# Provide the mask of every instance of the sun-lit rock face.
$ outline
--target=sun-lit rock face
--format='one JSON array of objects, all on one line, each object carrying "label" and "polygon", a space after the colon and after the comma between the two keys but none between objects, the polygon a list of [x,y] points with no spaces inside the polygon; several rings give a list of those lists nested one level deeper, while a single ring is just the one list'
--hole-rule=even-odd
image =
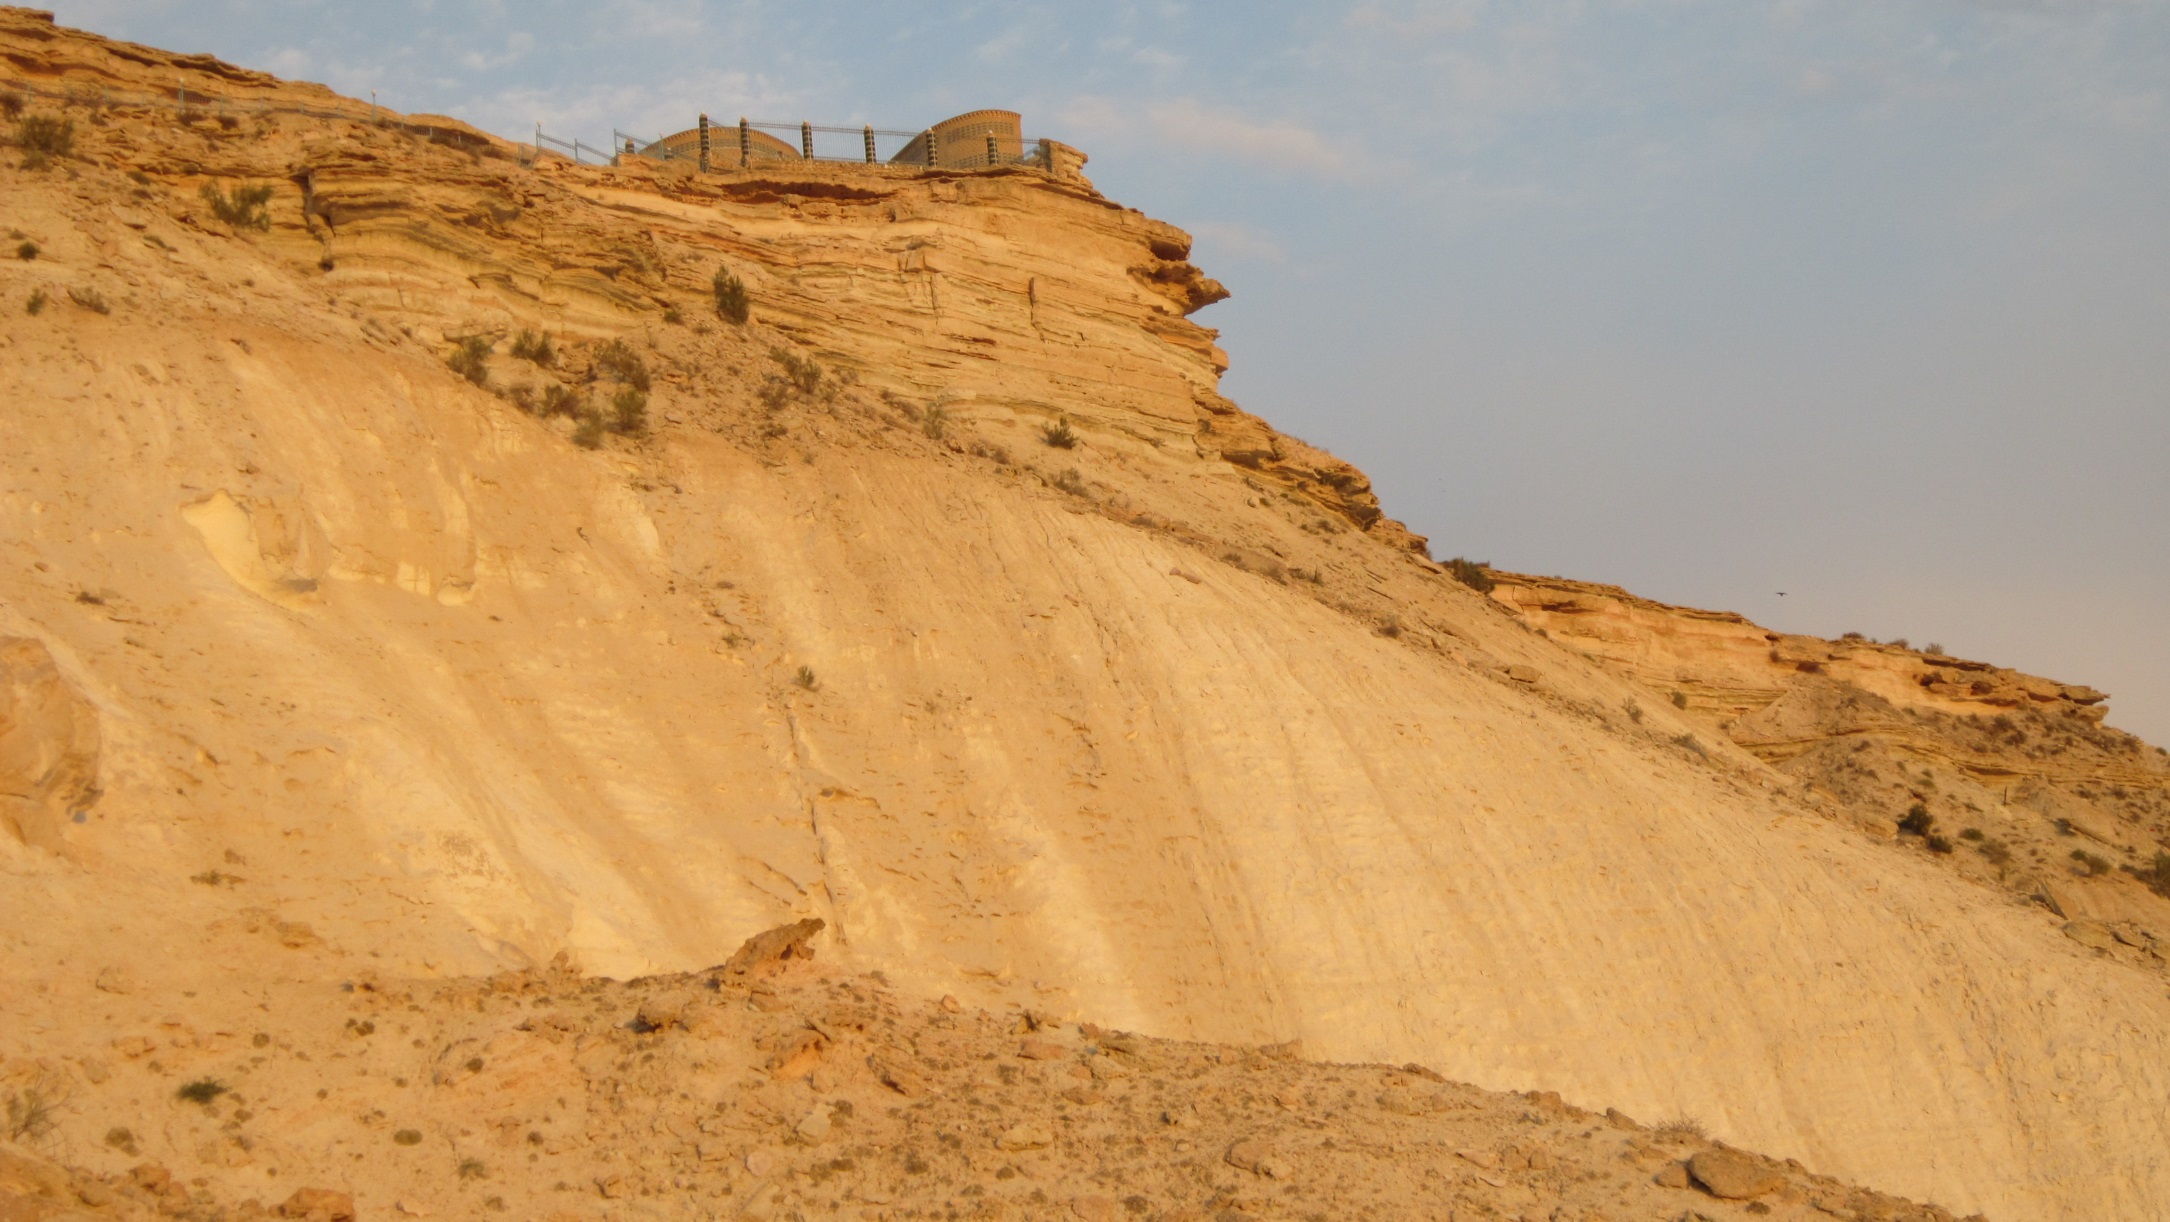
[{"label": "sun-lit rock face", "polygon": [[[1224,291],[1190,263],[1183,233],[1039,171],[528,165],[517,146],[398,116],[71,108],[32,98],[29,111],[73,118],[73,149],[41,171],[0,163],[8,223],[41,254],[0,264],[0,635],[35,643],[97,721],[96,798],[43,849],[0,835],[1,1008],[94,978],[153,994],[486,972],[568,959],[621,977],[717,964],[752,931],[819,916],[845,962],[911,988],[1178,1036],[1250,1042],[1299,1038],[1320,1058],[1416,1061],[1488,1087],[1540,1088],[1644,1117],[1692,1115],[1717,1134],[1893,1191],[2011,1218],[2142,1218],[2169,1193],[2170,1002],[2157,968],[1859,822],[1622,670],[1544,635],[1435,567],[1350,467],[1263,424],[1217,394],[1226,357],[1189,315]],[[66,32],[7,9],[0,48],[39,87],[234,89],[259,102],[328,94]],[[0,1055],[81,1066],[110,1059],[91,999],[88,1023],[0,1022]],[[255,1175],[234,1148],[159,1139],[178,1176]],[[85,1161],[119,1163],[88,1112],[61,1133]],[[743,327],[717,316],[715,276],[738,276],[752,304]]]}]

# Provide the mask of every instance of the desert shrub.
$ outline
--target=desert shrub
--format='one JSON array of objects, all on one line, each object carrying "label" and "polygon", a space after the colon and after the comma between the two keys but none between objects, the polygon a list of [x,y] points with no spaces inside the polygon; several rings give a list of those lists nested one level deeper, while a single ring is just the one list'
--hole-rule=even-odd
[{"label": "desert shrub", "polygon": [[2070,819],[2059,817],[2052,822],[2058,836],[2069,836],[2074,834],[2074,827]]},{"label": "desert shrub", "polygon": [[41,288],[32,292],[26,302],[26,313],[33,316],[40,314],[49,300],[48,296]]},{"label": "desert shrub", "polygon": [[1931,852],[1941,854],[1949,854],[1954,851],[1954,843],[1948,838],[1938,834],[1931,833],[1924,837],[1925,845]]},{"label": "desert shrub", "polygon": [[941,440],[945,435],[949,420],[949,411],[944,405],[937,403],[928,407],[922,415],[920,421],[922,433],[931,439]]},{"label": "desert shrub", "polygon": [[1935,822],[1934,818],[1922,803],[1914,803],[1908,810],[1905,815],[1898,823],[1898,832],[1906,835],[1927,836],[1933,829]]},{"label": "desert shrub", "polygon": [[1670,693],[1670,702],[1678,709],[1684,710],[1688,708],[1689,702],[1688,698],[1684,692],[1675,690]]},{"label": "desert shrub", "polygon": [[25,106],[25,98],[21,93],[13,89],[0,89],[0,114],[10,119],[19,117]]},{"label": "desert shrub", "polygon": [[770,348],[769,357],[783,367],[785,381],[793,391],[802,396],[811,397],[820,390],[823,379],[823,368],[816,362],[780,346]]},{"label": "desert shrub", "polygon": [[24,240],[16,249],[16,254],[19,260],[28,261],[36,259],[42,251],[35,242]]},{"label": "desert shrub", "polygon": [[1959,839],[1971,842],[1979,842],[1984,840],[1984,833],[1977,827],[1968,827],[1959,833]]},{"label": "desert shrub", "polygon": [[545,388],[541,403],[542,414],[546,417],[561,415],[568,416],[582,415],[585,400],[581,394],[563,385],[552,384]]},{"label": "desert shrub", "polygon": [[1089,495],[1088,489],[1078,468],[1072,467],[1066,469],[1054,476],[1051,482],[1054,487],[1074,496],[1085,497]]},{"label": "desert shrub", "polygon": [[272,197],[274,188],[265,184],[239,186],[229,195],[213,183],[205,183],[199,192],[206,205],[217,219],[236,228],[270,229],[270,218],[266,206]]},{"label": "desert shrub", "polygon": [[5,1133],[9,1140],[22,1144],[31,1144],[41,1140],[55,1128],[56,1092],[50,1084],[42,1081],[9,1092],[5,1105]]},{"label": "desert shrub", "polygon": [[548,368],[555,364],[556,355],[547,333],[530,330],[522,330],[516,335],[510,350],[512,356],[517,359],[526,360],[540,367]]},{"label": "desert shrub", "polygon": [[399,1129],[393,1135],[393,1140],[396,1144],[404,1146],[412,1146],[419,1145],[423,1139],[422,1135],[418,1130],[410,1129]]},{"label": "desert shrub", "polygon": [[179,1100],[207,1105],[230,1090],[225,1084],[211,1078],[202,1078],[190,1082],[177,1089],[176,1096]]},{"label": "desert shrub", "polygon": [[1855,642],[1862,642],[1868,639],[1865,635],[1857,631],[1850,631],[1842,634],[1840,638],[1842,641]]},{"label": "desert shrub", "polygon": [[521,383],[506,388],[501,392],[503,396],[525,414],[535,414],[538,405],[533,387],[526,383]]},{"label": "desert shrub", "polygon": [[720,318],[737,325],[743,325],[750,319],[750,300],[744,284],[737,276],[726,269],[720,267],[713,276],[712,287],[717,313]]},{"label": "desert shrub", "polygon": [[578,423],[571,440],[581,448],[594,449],[601,447],[604,434],[604,422],[599,412],[583,411],[578,418]]},{"label": "desert shrub", "polygon": [[1701,1143],[1707,1141],[1707,1135],[1700,1122],[1692,1118],[1683,1116],[1664,1121],[1654,1127],[1652,1134],[1657,1140],[1671,1144],[1684,1144]]},{"label": "desert shrub", "polygon": [[1063,417],[1043,427],[1042,432],[1043,440],[1048,446],[1067,450],[1075,447],[1078,439],[1067,417]]},{"label": "desert shrub", "polygon": [[2170,852],[2157,851],[2148,867],[2127,867],[2128,872],[2158,895],[2170,899]]},{"label": "desert shrub", "polygon": [[1683,733],[1673,737],[1670,741],[1674,744],[1700,757],[1708,759],[1708,751],[1699,741],[1696,737],[1688,733]]},{"label": "desert shrub", "polygon": [[1457,555],[1444,563],[1449,575],[1466,586],[1481,593],[1489,593],[1495,584],[1489,575],[1489,561],[1472,561]]},{"label": "desert shrub", "polygon": [[51,159],[67,157],[73,155],[74,126],[71,119],[42,115],[31,115],[20,118],[16,127],[15,142],[22,151],[24,167],[33,169],[41,168]]},{"label": "desert shrub", "polygon": [[2010,862],[2012,855],[2010,848],[2003,841],[1993,838],[1985,838],[1977,847],[1976,851],[1992,864],[2002,868]]},{"label": "desert shrub", "polygon": [[1945,652],[1944,647],[1939,643],[1931,642],[1923,647],[1922,651],[1925,655],[1934,656],[1944,656]]},{"label": "desert shrub", "polygon": [[665,308],[662,316],[665,323],[671,325],[683,325],[684,321],[683,314],[674,306]]},{"label": "desert shrub", "polygon": [[1623,709],[1632,721],[1639,724],[1643,719],[1643,713],[1637,701],[1630,697],[1623,702]]},{"label": "desert shrub", "polygon": [[624,386],[617,391],[612,400],[612,418],[609,426],[619,434],[638,435],[645,432],[648,396],[632,386]]},{"label": "desert shrub", "polygon": [[72,302],[82,308],[101,315],[110,314],[110,305],[99,290],[87,286],[68,289],[68,296]]},{"label": "desert shrub", "polygon": [[489,340],[482,336],[469,336],[459,342],[454,352],[448,359],[449,367],[476,386],[487,387],[489,377],[487,363],[492,347]]},{"label": "desert shrub", "polygon": [[487,1166],[479,1160],[470,1158],[464,1160],[458,1165],[457,1172],[459,1178],[463,1180],[483,1178],[487,1176]]},{"label": "desert shrub", "polygon": [[651,376],[643,358],[623,341],[613,339],[597,349],[593,364],[598,372],[644,393],[651,389]]},{"label": "desert shrub", "polygon": [[817,690],[819,682],[815,672],[808,666],[802,665],[797,668],[794,678],[794,682],[803,689],[810,691]]},{"label": "desert shrub", "polygon": [[2110,871],[2112,867],[2108,861],[2100,856],[2083,849],[2075,849],[2070,854],[2070,858],[2081,867],[2089,877],[2099,876]]},{"label": "desert shrub", "polygon": [[1910,646],[1907,638],[1901,637],[1894,638],[1887,644],[1902,649],[1908,649]]}]

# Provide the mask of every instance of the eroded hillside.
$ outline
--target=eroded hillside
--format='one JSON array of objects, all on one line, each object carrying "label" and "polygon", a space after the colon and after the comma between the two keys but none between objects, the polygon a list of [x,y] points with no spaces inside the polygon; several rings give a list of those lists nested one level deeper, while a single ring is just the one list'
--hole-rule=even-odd
[{"label": "eroded hillside", "polygon": [[[1845,793],[1808,801],[1796,779],[1631,675],[1539,634],[1429,561],[1349,466],[1275,433],[1216,393],[1223,356],[1187,315],[1216,295],[1179,231],[1039,172],[564,165],[438,122],[111,104],[130,88],[264,101],[328,94],[206,61],[113,44],[0,9],[7,71],[77,103],[25,98],[25,115],[72,123],[67,149],[0,157],[0,221],[36,254],[1,264],[0,635],[8,636],[0,906],[1,1054],[66,1061],[49,999],[106,979],[130,997],[290,1003],[365,974],[422,999],[430,981],[570,962],[615,977],[704,969],[759,929],[819,917],[851,971],[881,970],[902,991],[1217,1044],[1303,1043],[1326,1060],[1428,1064],[1453,1079],[1703,1123],[1714,1135],[1883,1190],[2006,1218],[2142,1217],[2170,1192],[2170,1004],[2156,970],[2079,944],[2049,910],[1863,831]],[[229,1199],[271,1199],[266,1159],[175,1126],[146,1139],[159,1162]],[[109,1158],[87,1114],[57,1129],[63,1162]],[[720,318],[711,286],[722,271],[748,287],[750,321]]]}]

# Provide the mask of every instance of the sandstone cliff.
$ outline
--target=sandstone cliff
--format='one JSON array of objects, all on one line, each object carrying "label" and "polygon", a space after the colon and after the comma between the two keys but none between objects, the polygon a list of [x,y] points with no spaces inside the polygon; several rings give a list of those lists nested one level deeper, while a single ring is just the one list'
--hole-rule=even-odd
[{"label": "sandstone cliff", "polygon": [[[2075,941],[2048,909],[1891,843],[1637,677],[1537,633],[1430,562],[1352,469],[1247,417],[1214,388],[1225,358],[1188,313],[1215,295],[1177,230],[1035,172],[926,173],[773,166],[701,177],[662,166],[580,168],[400,118],[93,105],[132,88],[322,100],[322,92],[93,38],[0,9],[7,71],[81,100],[28,111],[73,120],[72,147],[37,169],[0,157],[1,222],[38,254],[1,265],[0,620],[16,707],[91,710],[8,723],[12,835],[0,838],[1,1054],[55,1061],[76,1087],[53,1140],[92,1172],[125,1171],[99,1091],[115,1029],[80,981],[108,979],[128,995],[287,998],[362,975],[402,982],[572,962],[614,976],[699,969],[784,920],[824,918],[845,961],[908,989],[1202,1041],[1302,1041],[1323,1058],[1422,1063],[1485,1088],[1550,1089],[1583,1106],[1698,1118],[1716,1135],[1882,1189],[2007,1218],[2142,1218],[2170,1193],[2170,1004],[2155,968]],[[232,1198],[275,1199],[269,1161],[181,1126],[151,1134],[154,1157]],[[709,289],[720,269],[749,287],[751,322],[719,319]],[[610,434],[600,422],[638,393],[647,422]],[[514,356],[522,331],[550,336],[549,362]]]}]

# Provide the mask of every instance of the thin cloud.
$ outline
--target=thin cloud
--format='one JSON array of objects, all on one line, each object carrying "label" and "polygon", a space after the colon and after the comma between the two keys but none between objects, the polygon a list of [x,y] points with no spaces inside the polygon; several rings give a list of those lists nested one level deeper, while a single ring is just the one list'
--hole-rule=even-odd
[{"label": "thin cloud", "polygon": [[1061,109],[1061,119],[1083,137],[1130,147],[1162,147],[1318,177],[1339,178],[1369,164],[1371,160],[1356,140],[1330,136],[1295,120],[1262,118],[1232,108],[1215,106],[1193,98],[1175,98],[1136,104],[1099,97],[1080,97]]},{"label": "thin cloud", "polygon": [[1265,229],[1239,222],[1195,221],[1186,227],[1204,247],[1203,255],[1207,258],[1227,257],[1233,259],[1275,263],[1283,263],[1288,258],[1285,249],[1276,237]]}]

